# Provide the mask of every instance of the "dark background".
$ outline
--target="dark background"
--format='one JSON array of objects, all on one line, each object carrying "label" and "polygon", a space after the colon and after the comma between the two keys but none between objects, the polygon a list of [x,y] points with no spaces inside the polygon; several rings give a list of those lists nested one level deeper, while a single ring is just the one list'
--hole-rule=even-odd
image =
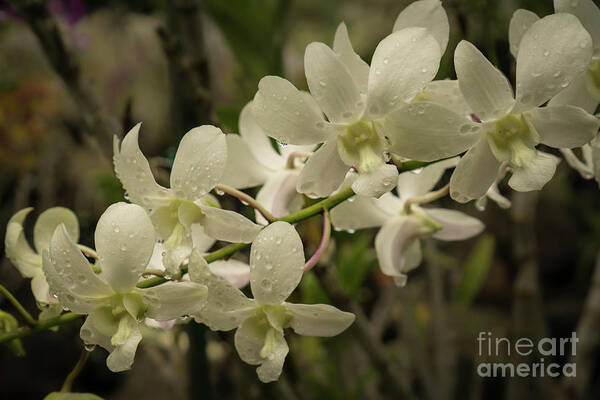
[{"label": "dark background", "polygon": [[[253,368],[240,361],[233,347],[233,333],[213,333],[194,323],[165,332],[149,329],[139,347],[133,370],[115,375],[106,369],[104,349],[95,349],[73,389],[94,393],[109,399],[219,399],[224,398],[345,399],[410,398],[443,400],[458,399],[597,399],[600,392],[598,345],[600,304],[584,306],[589,294],[600,290],[600,273],[592,280],[600,239],[600,207],[597,183],[584,180],[562,161],[553,180],[538,194],[512,194],[504,183],[500,188],[514,201],[512,210],[503,210],[490,203],[484,212],[443,199],[441,205],[460,209],[482,219],[488,227],[483,235],[461,243],[426,242],[426,262],[410,274],[408,286],[401,290],[379,272],[372,244],[375,231],[367,230],[355,234],[337,233],[329,254],[313,272],[305,277],[293,300],[308,302],[328,302],[359,314],[358,325],[333,340],[286,335],[291,348],[280,382],[266,385],[259,382]],[[410,2],[395,0],[216,0],[136,1],[32,0],[0,3],[0,225],[4,227],[12,214],[25,206],[36,207],[28,221],[29,235],[36,215],[56,204],[74,209],[81,223],[81,243],[92,246],[96,219],[110,203],[123,200],[123,191],[111,168],[112,134],[122,135],[138,121],[142,121],[141,148],[149,156],[159,182],[168,183],[168,170],[177,144],[188,128],[211,122],[227,132],[237,132],[238,111],[252,98],[263,75],[282,75],[304,89],[303,50],[312,40],[331,44],[337,24],[345,20],[356,51],[368,62],[378,42],[390,33],[397,14]],[[479,378],[476,334],[491,331],[495,337],[568,337],[579,323],[591,331],[590,348],[579,353],[577,379]],[[6,347],[0,348],[0,399],[38,399],[59,388],[82,350],[77,321],[55,333],[48,331],[23,339],[26,357],[16,357]],[[553,12],[552,1],[444,0],[451,24],[450,42],[437,78],[455,77],[452,65],[453,48],[463,38],[472,42],[514,82],[514,62],[508,50],[508,24],[513,11],[525,7],[543,16]],[[9,288],[31,312],[37,312],[29,285],[4,257],[0,260],[0,282]],[[321,239],[319,217],[299,224],[309,256]],[[253,215],[231,199],[221,198],[223,206]],[[2,310],[15,311],[3,298],[0,302]],[[490,362],[511,361],[500,356]],[[567,362],[563,356],[551,361]]]}]

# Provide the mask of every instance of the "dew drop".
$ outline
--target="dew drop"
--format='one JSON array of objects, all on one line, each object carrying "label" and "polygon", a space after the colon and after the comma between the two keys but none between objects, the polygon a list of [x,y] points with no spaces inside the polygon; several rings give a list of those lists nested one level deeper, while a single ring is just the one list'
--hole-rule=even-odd
[{"label": "dew drop", "polygon": [[272,283],[271,280],[267,279],[263,279],[261,282],[261,287],[266,291],[271,291],[272,287]]}]

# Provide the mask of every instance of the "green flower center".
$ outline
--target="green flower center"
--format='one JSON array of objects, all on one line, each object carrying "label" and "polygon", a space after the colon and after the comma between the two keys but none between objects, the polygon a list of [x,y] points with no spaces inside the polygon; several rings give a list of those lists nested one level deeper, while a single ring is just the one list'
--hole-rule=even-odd
[{"label": "green flower center", "polygon": [[383,156],[383,144],[374,127],[374,122],[359,121],[349,126],[339,134],[339,138],[342,149],[342,157],[345,162],[355,165],[360,173],[369,173],[376,169],[384,163]]},{"label": "green flower center", "polygon": [[535,133],[532,132],[521,114],[509,114],[495,122],[494,126],[488,132],[491,139],[492,149],[499,161],[510,161],[511,164],[517,167],[521,167],[530,161],[535,157],[535,152],[534,147],[536,143],[535,137]]}]

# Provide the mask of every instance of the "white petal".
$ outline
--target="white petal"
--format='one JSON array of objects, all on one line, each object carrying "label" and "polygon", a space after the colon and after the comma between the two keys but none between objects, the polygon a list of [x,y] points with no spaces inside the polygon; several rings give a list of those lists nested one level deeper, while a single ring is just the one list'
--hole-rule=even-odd
[{"label": "white petal", "polygon": [[517,91],[516,95],[517,101],[516,111],[524,111],[543,104],[566,87],[579,75],[586,69],[591,60],[592,52],[592,41],[590,36],[575,16],[568,14],[553,14],[545,17],[534,23],[522,38],[518,55],[516,73]]},{"label": "white petal", "polygon": [[466,150],[474,144],[480,135],[481,124],[476,123],[465,117],[457,114],[443,106],[433,103],[423,102],[408,104],[390,113],[385,120],[383,131],[385,136],[389,138],[392,152],[403,157],[424,161],[433,161],[458,154]]},{"label": "white petal", "polygon": [[5,247],[6,255],[12,263],[19,271],[23,277],[31,278],[37,274],[42,265],[42,260],[41,256],[32,250],[25,237],[23,223],[26,216],[31,212],[33,208],[25,208],[16,213],[9,221],[6,232],[5,241]]},{"label": "white petal", "polygon": [[313,42],[306,47],[304,62],[306,78],[311,94],[332,123],[341,123],[355,121],[359,119],[364,109],[364,103],[361,98],[360,91],[349,70],[334,51],[323,43]]},{"label": "white petal", "polygon": [[469,117],[473,112],[465,100],[459,87],[458,80],[439,80],[428,83],[425,87],[413,101],[424,101],[438,104],[444,106],[458,115],[462,116]]},{"label": "white petal", "polygon": [[143,208],[135,204],[117,203],[112,205],[103,213],[98,222],[95,233],[95,243],[103,276],[116,292],[124,292],[132,289],[136,284],[151,258],[156,240],[153,225]]},{"label": "white petal", "polygon": [[[285,166],[285,159],[276,152],[267,133],[263,128],[259,126],[252,111],[252,102],[249,102],[241,111],[239,119],[239,132],[255,159],[264,166],[273,169],[277,169]],[[300,92],[304,97],[306,101],[314,103],[314,101],[307,92]],[[319,115],[322,114],[317,105],[314,105]]]},{"label": "white petal", "polygon": [[555,148],[570,148],[579,147],[589,142],[597,135],[600,124],[600,120],[578,107],[566,105],[564,106],[551,106],[534,109],[524,114],[528,122],[532,124],[540,136],[542,143]]},{"label": "white petal", "polygon": [[574,79],[572,83],[566,88],[553,97],[548,104],[550,106],[571,105],[579,107],[590,113],[594,113],[600,101],[600,99],[588,90],[586,75],[588,73],[585,73]]},{"label": "white petal", "polygon": [[369,173],[359,173],[357,178],[352,185],[352,188],[355,193],[363,196],[379,198],[384,194],[392,190],[395,186],[397,181],[398,173],[396,165],[382,164],[379,168]]},{"label": "white petal", "polygon": [[227,164],[224,174],[220,181],[223,184],[231,186],[238,189],[243,189],[262,185],[269,177],[271,170],[267,168],[255,158],[251,149],[241,136],[233,134],[226,135],[227,149]]},{"label": "white petal", "polygon": [[208,125],[204,125],[192,129],[185,134],[180,143],[174,160],[170,178],[171,186],[178,198],[194,201],[206,194],[220,181],[224,173],[227,160],[227,145],[225,136],[219,128]]},{"label": "white petal", "polygon": [[111,338],[101,333],[95,326],[93,322],[93,318],[88,316],[85,321],[80,330],[80,336],[86,345],[99,345],[105,349],[110,352],[115,348],[111,343]]},{"label": "white petal", "polygon": [[257,123],[272,137],[282,142],[299,145],[317,144],[327,140],[331,136],[335,134],[333,126],[324,120],[323,115],[315,110],[313,106],[307,101],[305,96],[287,80],[273,76],[268,76],[261,79],[258,90],[252,103],[252,113]]},{"label": "white petal", "polygon": [[333,191],[337,189],[342,182],[349,168],[340,158],[337,147],[338,147],[337,140],[333,140],[323,144],[308,160],[306,164],[301,171],[297,186],[297,191],[303,193],[312,198],[316,198],[329,196]]},{"label": "white petal", "polygon": [[135,203],[141,205],[147,209],[155,207],[157,202],[163,201],[171,197],[169,190],[157,184],[154,178],[147,160],[144,156],[139,147],[138,140],[139,130],[142,124],[138,124],[128,132],[124,138],[119,148],[119,140],[115,135],[113,148],[114,150],[113,161],[116,175],[121,182],[130,200]]},{"label": "white petal", "polygon": [[247,218],[233,211],[220,209],[219,208],[199,205],[205,215],[201,222],[207,235],[219,240],[227,241],[237,243],[241,242],[246,243],[252,242],[262,227],[254,223]]},{"label": "white petal", "polygon": [[352,198],[343,202],[331,210],[331,220],[334,227],[339,230],[346,230],[351,231],[375,227],[383,225],[391,216],[377,205],[382,200],[357,195]]},{"label": "white petal", "polygon": [[209,264],[209,268],[213,274],[220,276],[229,282],[229,283],[237,288],[241,288],[247,285],[250,280],[250,268],[248,264],[235,259],[230,259],[228,260],[219,260]]},{"label": "white petal", "polygon": [[455,201],[463,203],[475,199],[477,199],[484,195],[495,180],[500,167],[500,163],[492,153],[488,143],[486,137],[482,137],[476,145],[472,148],[463,156],[452,174],[450,182],[450,195]]},{"label": "white petal", "polygon": [[302,242],[294,227],[286,222],[278,221],[268,226],[259,233],[251,247],[250,262],[251,269],[250,278],[252,292],[256,300],[262,304],[281,304],[292,292],[298,285],[302,277],[305,260]]},{"label": "white petal", "polygon": [[50,240],[56,229],[60,224],[64,224],[69,235],[74,242],[77,242],[79,238],[79,224],[76,216],[71,210],[61,207],[53,207],[41,213],[36,222],[33,235],[34,244],[38,254],[41,254],[43,250],[47,250],[49,246]]},{"label": "white petal", "polygon": [[434,163],[425,167],[418,173],[411,171],[401,173],[398,178],[397,188],[400,198],[405,199],[423,195],[431,191],[442,177],[446,169],[457,166],[459,160],[458,156],[453,158]]},{"label": "white petal", "polygon": [[[297,193],[296,189],[299,176],[299,171],[286,169],[273,174],[271,177],[259,191],[256,197],[257,202],[262,205],[277,218],[283,217],[298,210],[297,208],[302,206],[303,200],[303,196]],[[266,225],[268,221],[256,210],[256,221],[261,224]]]},{"label": "white petal", "polygon": [[119,372],[131,369],[134,359],[137,347],[142,338],[142,336],[136,321],[129,317],[132,327],[132,331],[123,345],[117,346],[113,349],[107,358],[106,363],[108,368],[113,372]]},{"label": "white petal", "polygon": [[385,274],[403,280],[406,272],[416,267],[420,262],[420,257],[414,257],[414,244],[418,242],[423,230],[422,224],[416,218],[408,217],[398,217],[383,226],[378,233],[375,240],[375,247],[381,271]]},{"label": "white petal", "polygon": [[513,168],[512,175],[508,182],[509,186],[515,190],[520,191],[526,191],[541,190],[542,188],[553,176],[560,159],[552,155],[538,151],[536,151],[536,157],[522,168]]},{"label": "white petal", "polygon": [[260,380],[265,383],[277,380],[280,376],[285,359],[289,349],[282,332],[274,331],[275,345],[269,357],[265,358],[260,355],[261,349],[264,347],[267,331],[272,328],[257,316],[246,320],[237,330],[235,336],[235,347],[241,359],[245,362],[252,365],[262,365],[256,369]]},{"label": "white petal", "polygon": [[41,310],[38,316],[38,320],[40,320],[40,321],[49,319],[57,317],[62,313],[63,309],[62,305],[55,299],[55,303],[50,303],[45,306],[41,307],[40,306]]},{"label": "white petal", "polygon": [[595,54],[600,52],[600,24],[597,22],[600,21],[600,8],[591,0],[554,0],[555,13],[569,13],[575,15],[590,34],[594,43],[593,42]]},{"label": "white petal", "polygon": [[519,9],[514,12],[509,25],[509,34],[510,52],[516,60],[519,51],[520,43],[524,34],[539,18],[536,13],[523,9]]},{"label": "white petal", "polygon": [[409,5],[398,15],[393,28],[394,32],[405,28],[414,27],[422,27],[427,29],[436,39],[440,47],[442,55],[445,52],[449,37],[449,24],[448,17],[442,5],[441,1],[437,0],[420,0],[414,2]]},{"label": "white petal", "polygon": [[43,272],[40,268],[39,271],[32,279],[31,282],[31,289],[34,296],[37,302],[43,304],[55,303],[59,302],[50,294],[50,289]]},{"label": "white petal", "polygon": [[353,323],[355,318],[354,314],[342,311],[330,305],[322,304],[297,304],[285,303],[286,308],[293,314],[293,318],[290,323],[290,327],[298,334],[308,336],[332,337],[339,334],[345,330]]},{"label": "white petal", "polygon": [[143,297],[145,303],[149,305],[145,315],[148,317],[160,321],[165,321],[197,313],[204,307],[207,301],[208,291],[207,286],[194,282],[168,282],[152,288],[138,290]]},{"label": "white petal", "polygon": [[474,45],[464,40],[457,45],[454,56],[455,67],[460,89],[466,101],[479,119],[484,121],[500,117],[508,113],[513,107],[515,102],[511,85],[505,76],[495,67],[486,58]]},{"label": "white petal", "polygon": [[354,50],[350,41],[346,25],[342,22],[338,26],[336,31],[333,45],[333,49],[339,56],[340,60],[348,69],[361,93],[366,93],[367,89],[369,72],[369,67],[367,63],[361,59],[359,55]]},{"label": "white petal", "polygon": [[457,240],[464,240],[479,234],[483,231],[484,227],[483,223],[477,219],[459,211],[446,209],[434,208],[423,209],[429,217],[442,225],[442,229],[436,232],[433,237],[440,240],[452,241]]},{"label": "white petal", "polygon": [[60,225],[51,239],[49,252],[44,252],[43,270],[51,292],[55,294],[61,303],[67,308],[77,313],[87,313],[101,304],[105,303],[107,296],[111,296],[114,292],[107,283],[94,273],[88,261],[68,235],[64,227]]},{"label": "white petal", "polygon": [[200,224],[193,224],[191,228],[191,232],[193,247],[198,249],[199,251],[204,252],[208,251],[212,247],[216,241],[215,239],[209,236],[205,232],[204,227]]},{"label": "white petal", "polygon": [[424,28],[408,28],[393,33],[381,41],[375,51],[371,64],[368,89],[368,113],[373,117],[385,115],[390,111],[416,96],[435,76],[438,70],[441,54],[439,45],[433,36]]},{"label": "white petal", "polygon": [[191,280],[208,287],[208,296],[206,304],[204,308],[194,314],[197,321],[206,324],[211,330],[221,330],[225,331],[233,329],[238,326],[253,313],[256,306],[254,301],[248,298],[238,289],[222,277],[213,273],[205,260],[196,249],[192,253],[188,268]]}]

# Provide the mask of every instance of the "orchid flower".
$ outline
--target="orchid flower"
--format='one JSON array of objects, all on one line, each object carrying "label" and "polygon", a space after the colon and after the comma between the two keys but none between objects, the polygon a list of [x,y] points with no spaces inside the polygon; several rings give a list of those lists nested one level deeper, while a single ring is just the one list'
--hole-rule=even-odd
[{"label": "orchid flower", "polygon": [[205,285],[192,282],[166,283],[150,289],[139,289],[135,286],[149,263],[155,243],[155,232],[151,221],[142,207],[121,202],[111,205],[100,218],[95,233],[95,243],[101,272],[96,274],[69,234],[64,224],[58,227],[51,238],[49,248],[43,255],[43,270],[52,293],[57,296],[62,305],[75,313],[86,314],[87,318],[80,331],[81,338],[88,345],[100,345],[108,351],[107,366],[113,373],[131,368],[137,347],[142,337],[139,328],[139,321],[146,317],[161,321],[168,320],[198,312],[206,304],[207,290]]},{"label": "orchid flower", "polygon": [[[388,193],[377,199],[359,195],[339,205],[331,211],[332,224],[336,229],[352,231],[367,228],[380,227],[375,239],[375,247],[381,271],[386,275],[393,277],[398,286],[405,286],[407,279],[407,272],[415,268],[421,263],[422,257],[420,239],[430,237],[446,241],[465,240],[480,233],[485,228],[479,220],[458,211],[439,208],[423,208],[416,204],[406,205],[412,199],[423,196],[430,192],[439,180],[446,169],[455,165],[458,159],[450,159],[427,166],[420,173],[404,172],[399,175],[397,185],[398,196]],[[356,177],[349,176],[349,180]]]},{"label": "orchid flower", "polygon": [[[590,113],[594,112],[600,102],[600,23],[600,8],[591,0],[554,0],[555,13],[566,13],[571,14],[578,18],[581,23],[590,35],[592,40],[593,54],[582,72],[575,78],[571,84],[551,99],[548,105],[571,105],[580,107]],[[513,56],[517,57],[523,35],[539,18],[535,13],[520,8],[514,13],[510,23],[509,33],[510,49]]]},{"label": "orchid flower", "polygon": [[450,196],[462,203],[483,196],[495,180],[502,163],[506,161],[513,172],[508,184],[517,191],[539,190],[553,175],[559,158],[537,150],[535,146],[540,143],[559,148],[578,147],[588,142],[595,136],[600,124],[598,120],[580,108],[568,105],[539,107],[564,88],[587,67],[592,55],[592,40],[577,18],[569,14],[554,14],[541,19],[533,24],[522,37],[517,58],[516,100],[509,82],[472,44],[466,41],[460,42],[455,51],[455,66],[461,91],[480,123],[475,122],[436,103],[422,102],[408,105],[388,115],[383,131],[390,138],[392,151],[402,156],[425,161],[431,161],[468,151],[462,158],[452,176],[450,184]]},{"label": "orchid flower", "polygon": [[33,234],[33,239],[35,251],[29,245],[25,237],[23,224],[26,217],[32,210],[32,208],[25,208],[16,213],[9,221],[6,232],[5,243],[6,255],[24,278],[31,278],[31,290],[41,310],[40,319],[47,319],[58,315],[63,310],[57,299],[50,294],[48,285],[42,269],[42,253],[48,250],[52,234],[59,225],[64,224],[67,234],[76,243],[79,238],[79,224],[76,216],[71,210],[61,207],[55,207],[42,212],[35,223]]},{"label": "orchid flower", "polygon": [[[385,116],[414,98],[437,73],[442,52],[447,43],[447,30],[434,28],[431,34],[427,28],[406,25],[413,19],[418,23],[426,22],[435,28],[439,19],[447,26],[447,17],[439,1],[420,1],[418,6],[405,10],[411,18],[400,18],[395,26],[398,30],[381,41],[375,50],[370,68],[353,50],[345,24],[341,23],[336,32],[332,49],[323,43],[313,42],[306,47],[304,62],[306,78],[312,96],[305,96],[287,80],[272,76],[264,77],[259,83],[259,89],[253,101],[252,112],[258,124],[271,136],[284,143],[303,145],[323,144],[308,160],[299,177],[298,191],[310,197],[324,197],[336,190],[351,167],[358,171],[358,177],[352,187],[355,192],[367,196],[378,197],[393,188],[398,173],[395,167],[387,163],[388,144],[381,132]],[[423,13],[423,18],[415,18],[418,13]],[[433,20],[426,19],[431,15],[435,16]]]},{"label": "orchid flower", "polygon": [[[580,107],[590,113],[594,113],[600,102],[600,26],[598,22],[600,18],[600,8],[591,0],[568,1],[564,0],[554,0],[554,6],[556,13],[567,13],[575,15],[590,34],[593,42],[593,56],[585,71],[581,74],[566,88],[560,92],[550,100],[549,105],[555,106],[564,105],[571,105]],[[560,149],[567,163],[581,174],[583,178],[588,179],[595,177],[600,183],[600,155],[597,139],[591,143],[583,145],[581,149],[583,160],[581,160],[568,148]],[[509,36],[511,52],[515,57],[518,53],[520,42],[525,31],[540,18],[535,13],[520,8],[514,13],[510,23]]]},{"label": "orchid flower", "polygon": [[251,248],[250,261],[250,283],[254,299],[250,299],[224,279],[212,273],[203,257],[194,249],[190,258],[189,273],[193,282],[198,282],[208,287],[208,298],[206,306],[195,314],[196,319],[213,329],[227,331],[237,328],[235,336],[235,346],[241,359],[249,364],[258,365],[257,371],[259,379],[263,382],[270,382],[279,378],[289,348],[284,337],[284,329],[291,328],[298,334],[312,336],[334,336],[345,330],[354,320],[354,315],[323,304],[292,304],[285,301],[300,282],[305,262],[302,241],[292,225],[279,221],[268,226],[259,233]]},{"label": "orchid flower", "polygon": [[[303,196],[297,193],[296,188],[299,175],[304,164],[303,159],[309,156],[315,146],[298,146],[277,144],[277,152],[273,147],[267,133],[256,123],[252,114],[250,101],[242,110],[239,120],[240,135],[226,135],[228,153],[226,170],[220,182],[238,189],[248,188],[262,185],[256,196],[256,200],[268,210],[277,218],[287,215],[300,209],[303,204]],[[256,221],[262,224],[267,224],[266,219],[256,210]],[[308,98],[309,94],[301,91]]]},{"label": "orchid flower", "polygon": [[168,189],[158,185],[154,179],[147,160],[138,147],[139,123],[125,136],[119,150],[119,142],[115,137],[114,148],[114,160],[115,170],[127,193],[128,198],[134,203],[144,207],[149,213],[160,240],[164,240],[165,250],[163,261],[167,271],[177,275],[181,263],[190,255],[193,244],[194,230],[202,229],[199,235],[205,234],[215,239],[233,242],[251,242],[261,227],[235,212],[217,208],[208,194],[220,180],[224,172],[227,156],[227,148],[225,136],[217,127],[207,125],[191,129],[182,139],[175,157],[170,177],[171,187]]}]

